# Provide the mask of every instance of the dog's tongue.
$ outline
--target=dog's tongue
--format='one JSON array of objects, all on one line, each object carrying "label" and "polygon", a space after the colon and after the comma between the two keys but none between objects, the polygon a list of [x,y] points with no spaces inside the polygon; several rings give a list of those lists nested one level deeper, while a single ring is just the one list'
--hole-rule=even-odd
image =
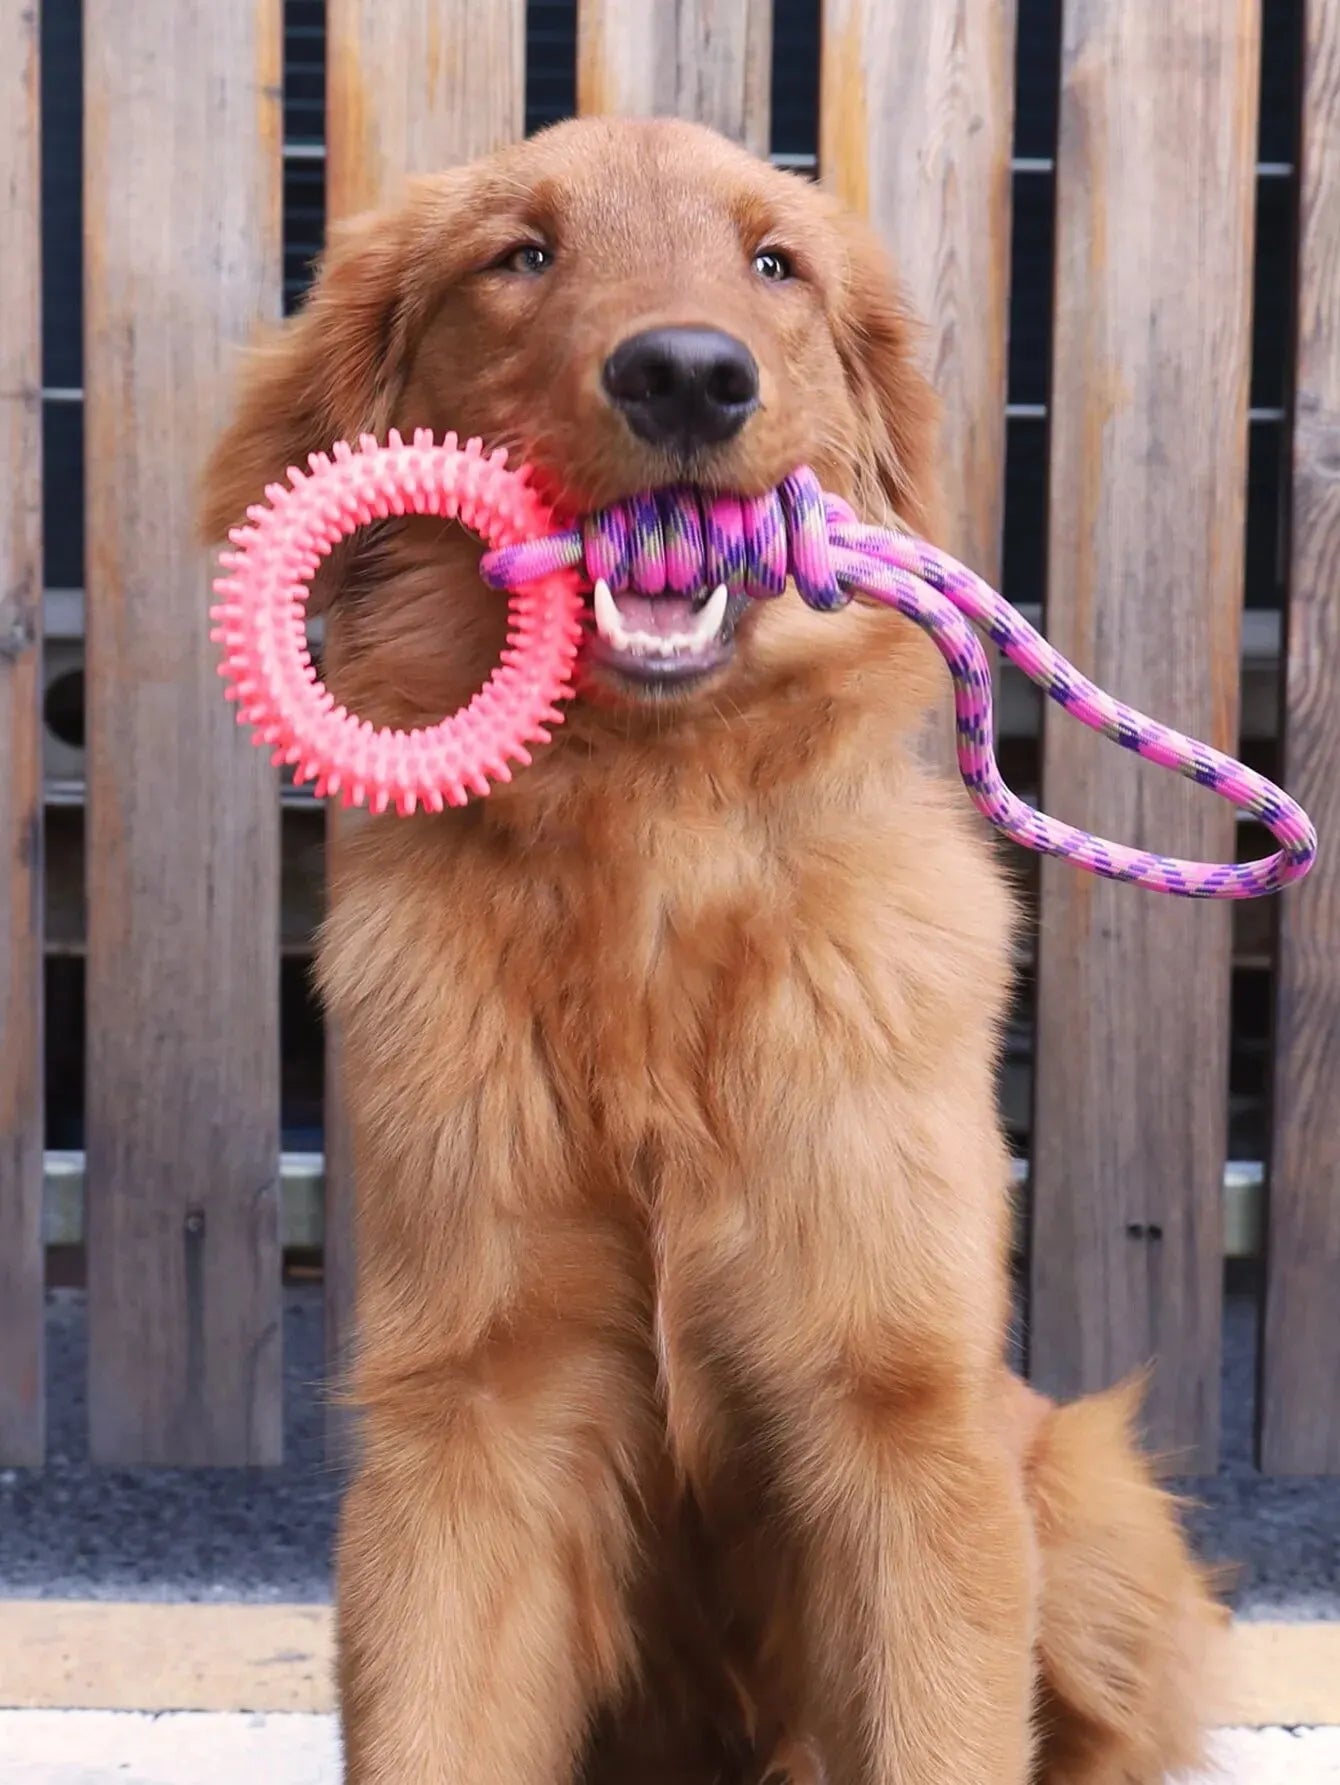
[{"label": "dog's tongue", "polygon": [[613,598],[621,619],[629,632],[668,636],[686,633],[692,628],[696,614],[692,599],[678,595],[662,595],[650,597],[630,592],[615,592]]}]

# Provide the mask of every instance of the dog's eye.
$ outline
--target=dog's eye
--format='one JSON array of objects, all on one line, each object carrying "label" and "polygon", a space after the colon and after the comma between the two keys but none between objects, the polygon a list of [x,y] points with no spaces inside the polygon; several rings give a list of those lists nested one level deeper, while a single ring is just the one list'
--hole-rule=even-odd
[{"label": "dog's eye", "polygon": [[773,281],[784,281],[793,277],[791,262],[784,253],[776,249],[765,249],[758,252],[753,258],[753,268],[761,277]]},{"label": "dog's eye", "polygon": [[495,264],[498,269],[531,276],[540,275],[552,265],[554,258],[552,251],[543,245],[534,242],[521,244],[508,250]]}]

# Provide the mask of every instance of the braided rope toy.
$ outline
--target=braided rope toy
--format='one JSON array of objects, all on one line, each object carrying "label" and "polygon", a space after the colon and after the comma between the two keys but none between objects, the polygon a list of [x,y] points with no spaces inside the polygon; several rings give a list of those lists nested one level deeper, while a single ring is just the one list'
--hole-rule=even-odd
[{"label": "braided rope toy", "polygon": [[[1181,896],[1238,899],[1270,893],[1308,873],[1318,841],[1309,817],[1279,787],[1246,766],[1123,705],[1079,673],[996,593],[958,562],[917,539],[865,525],[803,467],[764,497],[744,499],[676,488],[644,494],[553,532],[554,515],[529,484],[526,468],[508,470],[503,453],[418,431],[409,446],[393,431],[385,448],[370,439],[312,457],[310,475],[293,469],[233,534],[213,617],[239,719],[318,792],[383,811],[459,805],[530,760],[528,744],[546,741],[568,697],[584,624],[583,581],[654,594],[690,595],[720,586],[758,598],[779,596],[791,580],[809,606],[830,611],[858,594],[892,607],[927,630],[947,663],[954,683],[959,771],[971,800],[996,828],[1028,849],[1066,859],[1101,876]],[[468,705],[432,728],[407,733],[375,728],[339,707],[318,680],[306,646],[303,610],[310,578],[335,543],[369,521],[409,512],[458,518],[489,546],[480,567],[487,583],[510,594],[508,642],[498,669]],[[1129,750],[1198,782],[1264,824],[1281,847],[1268,857],[1245,863],[1192,862],[1127,848],[1036,812],[1004,785],[992,750],[991,671],[974,625],[1070,715]]]}]

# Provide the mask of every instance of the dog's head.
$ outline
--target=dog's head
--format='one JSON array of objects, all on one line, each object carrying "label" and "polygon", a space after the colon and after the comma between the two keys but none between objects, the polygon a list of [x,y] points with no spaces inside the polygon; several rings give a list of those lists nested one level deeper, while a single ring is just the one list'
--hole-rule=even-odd
[{"label": "dog's head", "polygon": [[[680,122],[571,121],[480,162],[415,183],[401,208],[358,219],[336,231],[308,303],[252,361],[238,414],[212,456],[206,480],[206,528],[217,539],[285,468],[339,438],[425,426],[480,437],[533,464],[554,497],[576,512],[672,482],[761,494],[803,461],[868,517],[927,527],[934,416],[929,391],[915,363],[912,329],[876,239],[813,184],[765,165],[707,130]],[[333,611],[339,644],[332,672],[342,696],[382,723],[432,723],[489,670],[502,638],[503,602],[474,579],[472,546],[436,521],[404,521],[355,544],[324,575],[317,599]],[[682,598],[620,598],[620,624],[592,625],[581,685],[594,712],[689,706],[730,680],[733,705],[824,652],[843,622],[804,613],[793,600],[760,607],[737,601],[706,637],[696,609]],[[673,636],[674,648],[636,649],[625,637],[629,631]]]}]

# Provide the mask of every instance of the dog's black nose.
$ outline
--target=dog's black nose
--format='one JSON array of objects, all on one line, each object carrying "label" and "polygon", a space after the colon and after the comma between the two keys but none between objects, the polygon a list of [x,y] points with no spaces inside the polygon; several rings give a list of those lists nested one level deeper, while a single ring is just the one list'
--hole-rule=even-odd
[{"label": "dog's black nose", "polygon": [[623,341],[607,359],[603,371],[604,389],[638,436],[654,445],[670,447],[683,454],[725,442],[737,433],[759,401],[758,367],[745,344],[723,332],[709,328],[669,327],[645,331]]}]

